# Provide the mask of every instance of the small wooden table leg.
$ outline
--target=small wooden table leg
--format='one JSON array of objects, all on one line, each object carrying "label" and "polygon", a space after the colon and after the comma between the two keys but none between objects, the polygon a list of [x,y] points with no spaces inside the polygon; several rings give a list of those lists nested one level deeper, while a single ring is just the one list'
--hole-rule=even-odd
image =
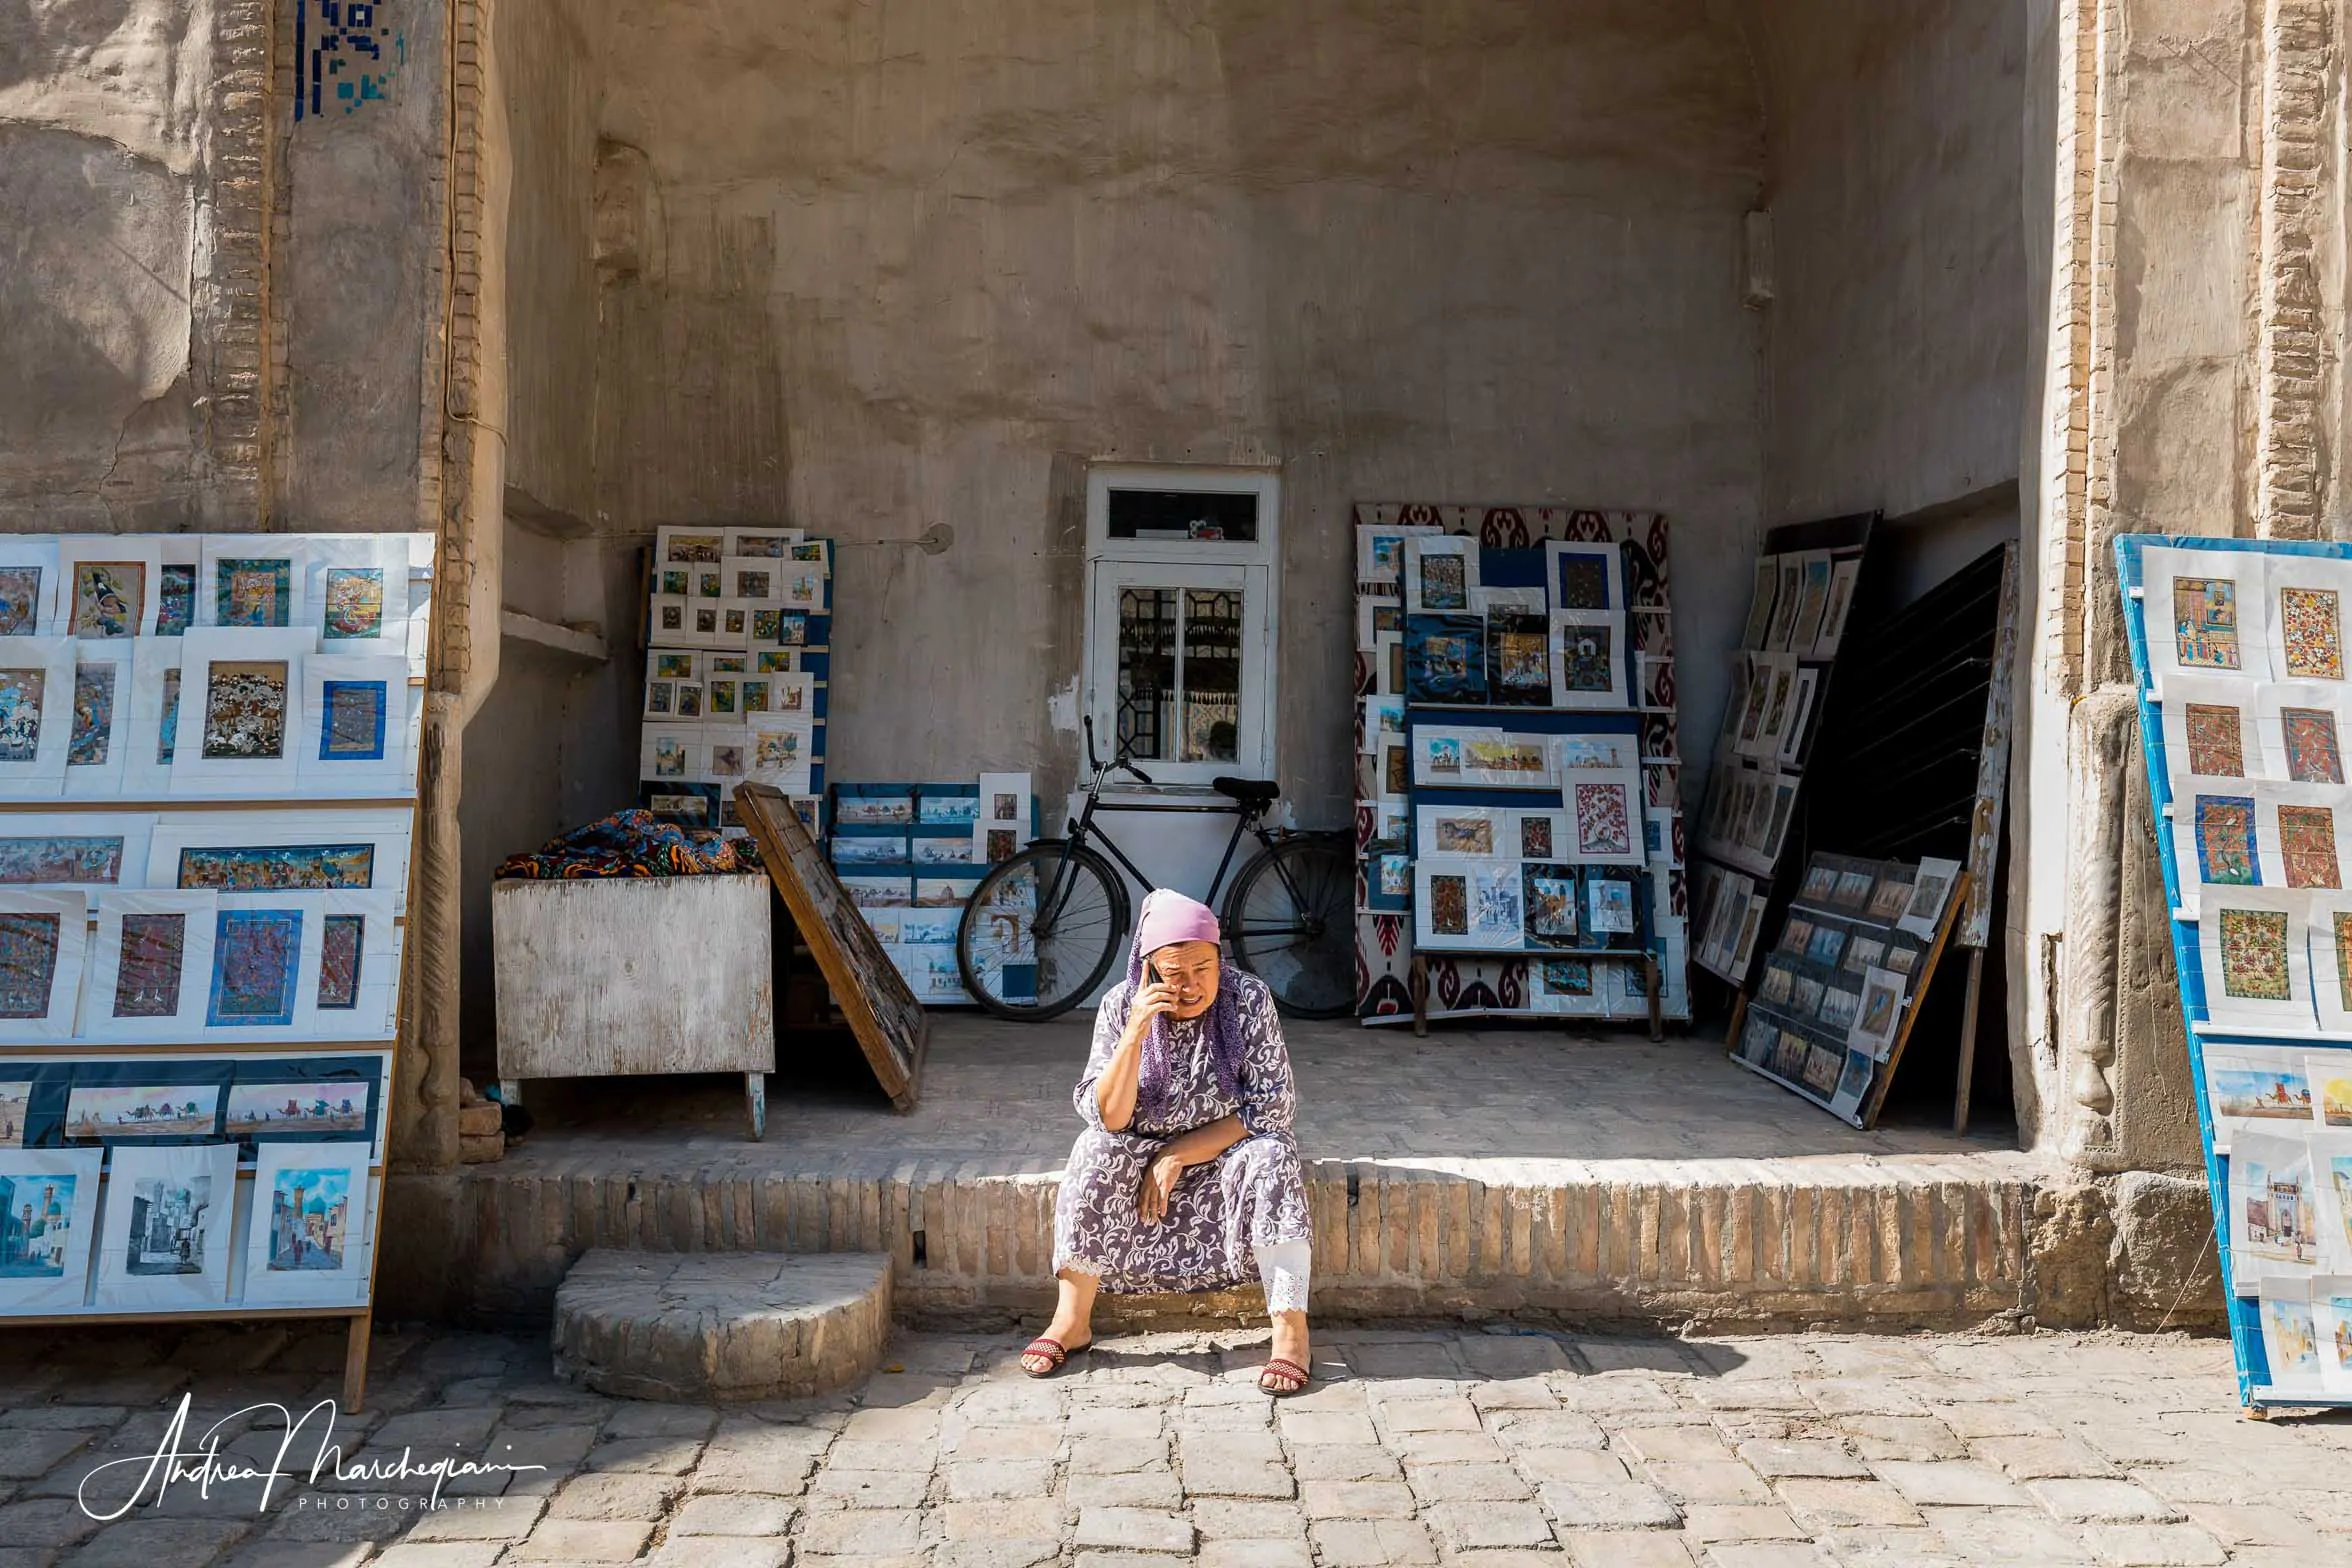
[{"label": "small wooden table leg", "polygon": [[757,1070],[745,1074],[745,1089],[751,1141],[764,1141],[766,1107],[765,1098],[765,1075]]},{"label": "small wooden table leg", "polygon": [[345,1415],[358,1415],[363,1407],[372,1325],[371,1312],[363,1311],[353,1315],[349,1322],[344,1372],[342,1406]]},{"label": "small wooden table leg", "polygon": [[1983,948],[1971,949],[1960,1037],[1953,1128],[1955,1135],[1964,1134],[1968,1128],[1984,954]]},{"label": "small wooden table leg", "polygon": [[1409,968],[1408,986],[1414,1008],[1414,1028],[1417,1037],[1427,1037],[1427,1005],[1429,986],[1425,957],[1415,953]]}]

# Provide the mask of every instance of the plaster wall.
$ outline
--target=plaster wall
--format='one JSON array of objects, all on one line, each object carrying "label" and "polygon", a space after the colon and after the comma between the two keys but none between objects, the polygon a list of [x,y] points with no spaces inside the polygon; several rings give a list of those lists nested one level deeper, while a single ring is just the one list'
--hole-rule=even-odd
[{"label": "plaster wall", "polygon": [[[1154,8],[1072,1],[739,4],[627,7],[611,34],[601,132],[645,159],[649,266],[606,290],[598,378],[597,521],[619,550],[664,522],[782,518],[840,538],[830,765],[834,778],[918,777],[1035,765],[1044,797],[1057,798],[1072,769],[1083,584],[1081,486],[1087,460],[1280,465],[1284,483],[1279,772],[1302,822],[1344,822],[1350,796],[1351,502],[1359,499],[1538,500],[1663,509],[1673,520],[1686,745],[1712,735],[1756,529],[1762,466],[1759,323],[1738,302],[1741,215],[1755,203],[1761,164],[1754,93],[1739,38],[1699,0],[1499,0],[1473,7],[1364,0],[1222,0]],[[940,523],[954,545],[930,555],[907,543]]]}]

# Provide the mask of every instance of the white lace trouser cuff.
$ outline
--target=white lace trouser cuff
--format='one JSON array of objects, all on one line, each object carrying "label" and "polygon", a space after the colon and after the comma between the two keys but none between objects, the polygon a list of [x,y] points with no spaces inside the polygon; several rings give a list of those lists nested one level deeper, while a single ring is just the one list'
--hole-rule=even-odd
[{"label": "white lace trouser cuff", "polygon": [[1267,1309],[1270,1314],[1291,1311],[1304,1312],[1307,1308],[1311,1261],[1311,1243],[1301,1240],[1256,1247],[1255,1254],[1262,1278]]}]

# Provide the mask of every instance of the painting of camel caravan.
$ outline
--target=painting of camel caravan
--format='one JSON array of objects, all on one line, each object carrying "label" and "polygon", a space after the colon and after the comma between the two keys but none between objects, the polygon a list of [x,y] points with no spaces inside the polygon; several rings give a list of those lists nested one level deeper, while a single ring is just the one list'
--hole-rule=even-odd
[{"label": "painting of camel caravan", "polygon": [[74,1086],[69,1097],[66,1118],[66,1136],[75,1139],[143,1138],[209,1136],[217,1126],[221,1091],[219,1085],[188,1085],[152,1086]]}]

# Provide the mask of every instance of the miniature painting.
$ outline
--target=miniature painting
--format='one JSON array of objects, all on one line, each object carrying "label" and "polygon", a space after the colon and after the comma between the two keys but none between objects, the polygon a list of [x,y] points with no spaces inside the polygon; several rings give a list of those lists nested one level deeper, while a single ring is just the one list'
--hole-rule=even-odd
[{"label": "miniature painting", "polygon": [[1383,793],[1391,797],[1400,797],[1409,793],[1410,783],[1409,753],[1403,743],[1385,742],[1381,748]]},{"label": "miniature painting", "polygon": [[657,573],[655,591],[658,596],[680,598],[686,597],[690,590],[690,575],[684,568],[666,568]]},{"label": "miniature painting", "polygon": [[1484,702],[1487,698],[1483,619],[1458,616],[1409,616],[1406,634],[1406,695],[1416,700]]},{"label": "miniature painting", "polygon": [[1616,685],[1615,628],[1605,625],[1564,624],[1560,628],[1559,669],[1554,688],[1563,692],[1606,694],[1614,690]]},{"label": "miniature painting", "polygon": [[1630,805],[1625,785],[1613,783],[1577,783],[1572,787],[1579,856],[1620,856],[1635,852]]},{"label": "miniature painting", "polygon": [[289,664],[281,661],[220,661],[210,666],[201,755],[208,760],[242,760],[275,759],[285,754]]},{"label": "miniature painting", "polygon": [[1452,553],[1426,553],[1419,556],[1420,608],[1429,611],[1450,611],[1467,609],[1468,601],[1465,558],[1461,555]]},{"label": "miniature painting", "polygon": [[138,636],[145,605],[147,565],[137,561],[81,561],[75,565],[72,587],[71,635],[84,638],[122,638]]},{"label": "miniature painting", "polygon": [[324,640],[371,639],[382,637],[384,627],[385,586],[381,567],[332,567],[323,574],[322,636]]},{"label": "miniature painting", "polygon": [[323,937],[316,1005],[319,1009],[350,1010],[358,1006],[364,939],[365,916],[346,914],[323,917]]},{"label": "miniature painting", "polygon": [[218,913],[207,1024],[212,1027],[291,1025],[295,1008],[303,911],[290,910],[223,910]]},{"label": "miniature painting", "polygon": [[221,627],[284,628],[291,624],[292,566],[288,559],[256,558],[226,558],[216,562],[215,599],[215,623]]},{"label": "miniature painting", "polygon": [[1555,577],[1553,585],[1553,607],[1558,609],[1607,610],[1617,608],[1610,601],[1610,563],[1606,556],[1597,552],[1554,551]]},{"label": "miniature painting", "polygon": [[694,654],[690,652],[656,651],[653,655],[653,674],[656,678],[666,680],[691,680],[695,677]]},{"label": "miniature painting", "polygon": [[2334,837],[2332,808],[2324,806],[2299,806],[2280,804],[2277,811],[2282,859],[2287,887],[2338,888],[2342,884]]},{"label": "miniature painting", "polygon": [[1520,854],[1523,859],[1540,861],[1551,859],[1554,853],[1553,843],[1554,835],[1551,816],[1532,814],[1520,818]]},{"label": "miniature painting", "polygon": [[771,682],[755,677],[746,677],[740,680],[739,691],[742,711],[746,714],[771,712]]},{"label": "miniature painting", "polygon": [[121,942],[112,1015],[116,1018],[174,1018],[179,1010],[186,939],[186,915],[179,913],[125,913],[122,917]]},{"label": "miniature painting", "polygon": [[716,600],[723,597],[723,573],[715,569],[696,569],[693,574],[694,598]]},{"label": "miniature painting", "polygon": [[71,1088],[65,1115],[65,1136],[79,1140],[210,1136],[216,1127],[221,1091],[219,1085],[191,1084],[165,1085],[76,1085]]},{"label": "miniature painting", "polygon": [[2190,771],[2201,776],[2245,777],[2240,710],[2224,705],[2190,703],[2184,707]]},{"label": "miniature painting", "polygon": [[29,911],[0,912],[0,1019],[41,1020],[50,1014],[61,943],[61,916],[56,913]]},{"label": "miniature painting", "polygon": [[673,705],[678,719],[697,719],[703,716],[705,709],[705,686],[698,682],[675,682]]},{"label": "miniature painting", "polygon": [[118,676],[126,666],[118,662],[76,664],[73,700],[73,717],[67,752],[67,766],[98,766],[107,763],[110,750]]},{"label": "miniature painting", "polygon": [[747,776],[747,749],[741,742],[718,742],[711,745],[709,751],[708,771],[713,777],[736,778]]},{"label": "miniature painting", "polygon": [[42,568],[29,566],[0,568],[0,636],[34,636],[37,630]]},{"label": "miniature painting", "polygon": [[82,1185],[85,1179],[93,1189],[97,1183],[96,1175],[58,1174],[0,1171],[0,1280],[60,1280],[66,1276],[69,1245],[77,1239],[87,1244],[88,1217],[76,1197],[87,1200],[88,1192]]},{"label": "miniature painting", "polygon": [[372,886],[375,845],[358,843],[273,847],[183,848],[175,886],[184,889],[211,889],[224,892],[261,892],[363,889]]},{"label": "miniature painting", "polygon": [[[756,651],[754,668],[757,673],[770,674],[792,674],[796,672],[793,654],[785,649],[763,648]],[[780,626],[779,622],[762,632],[755,623],[755,640],[763,642],[775,642]],[[783,704],[784,711],[797,711],[800,705],[797,700]],[[798,693],[805,683],[796,683],[787,689]]]},{"label": "miniature painting", "polygon": [[1429,922],[1431,933],[1442,936],[1467,937],[1470,929],[1468,879],[1463,875],[1439,874],[1429,876]]},{"label": "miniature painting", "polygon": [[119,836],[37,836],[0,839],[0,886],[30,886],[82,883],[117,884],[121,879],[125,840]]},{"label": "miniature painting", "polygon": [[2173,583],[2173,597],[2177,662],[2184,667],[2229,670],[2241,669],[2236,583],[2228,579],[2176,577]]},{"label": "miniature painting", "polygon": [[1528,936],[1537,941],[1553,943],[1572,943],[1579,933],[1579,895],[1577,882],[1572,876],[1530,875],[1526,884],[1526,927]]},{"label": "miniature painting", "polygon": [[741,711],[739,696],[740,680],[735,677],[710,679],[704,683],[706,713],[714,717],[737,717]]},{"label": "miniature painting", "polygon": [[985,854],[987,862],[992,865],[1011,859],[1019,847],[1019,835],[1017,830],[1002,828],[989,828],[985,836]]},{"label": "miniature painting", "polygon": [[764,568],[738,568],[735,575],[735,589],[733,597],[746,600],[767,600],[773,592],[774,573]]},{"label": "miniature painting", "polygon": [[696,636],[715,637],[719,631],[718,609],[709,607],[697,607],[694,612],[694,629]]},{"label": "miniature painting", "polygon": [[2338,680],[2345,678],[2338,593],[2328,590],[2287,587],[2280,589],[2281,641],[2286,672],[2290,677]]},{"label": "miniature painting", "polygon": [[1497,702],[1540,705],[1548,702],[1551,689],[1548,623],[1542,615],[1496,612],[1488,617],[1488,672],[1493,698]]},{"label": "miniature painting", "polygon": [[339,1270],[344,1268],[347,1233],[351,1217],[350,1170],[342,1167],[330,1169],[277,1169],[270,1184],[266,1267],[270,1272]]},{"label": "miniature painting", "polygon": [[30,1111],[32,1084],[21,1080],[0,1082],[0,1148],[15,1149],[22,1147]]},{"label": "miniature painting", "polygon": [[47,675],[45,668],[0,668],[0,762],[30,763],[37,759]]},{"label": "miniature painting", "polygon": [[388,692],[385,682],[329,680],[322,682],[320,759],[337,761],[382,760],[385,755]]},{"label": "miniature painting", "polygon": [[664,542],[664,560],[668,562],[715,564],[723,558],[724,536],[715,534],[678,534],[668,534]]},{"label": "miniature painting", "polygon": [[2288,774],[2291,780],[2302,782],[2342,784],[2345,780],[2335,716],[2326,709],[2281,707],[2280,718]]},{"label": "miniature painting", "polygon": [[649,717],[668,717],[674,713],[674,694],[675,682],[663,680],[649,680],[646,686],[645,714]]},{"label": "miniature painting", "polygon": [[1463,764],[1467,769],[1488,775],[1486,782],[1505,787],[1520,787],[1540,783],[1550,775],[1545,745],[1537,740],[1504,736],[1472,736],[1463,748]]},{"label": "miniature painting", "polygon": [[2285,1001],[2291,998],[2288,951],[2288,915],[2283,911],[2225,909],[2218,910],[2222,983],[2225,996],[2252,1000]]},{"label": "miniature painting", "polygon": [[1439,854],[1491,856],[1494,852],[1493,823],[1489,818],[1439,817],[1434,820],[1434,852]]},{"label": "miniature painting", "polygon": [[2200,878],[2204,883],[2226,885],[2254,885],[2259,882],[2255,844],[2255,812],[2252,797],[2198,796],[2193,805],[2194,835],[2198,854]]},{"label": "miniature painting", "polygon": [[158,595],[158,612],[155,633],[157,637],[174,637],[183,635],[194,625],[197,567],[191,564],[166,564],[161,567]]}]

